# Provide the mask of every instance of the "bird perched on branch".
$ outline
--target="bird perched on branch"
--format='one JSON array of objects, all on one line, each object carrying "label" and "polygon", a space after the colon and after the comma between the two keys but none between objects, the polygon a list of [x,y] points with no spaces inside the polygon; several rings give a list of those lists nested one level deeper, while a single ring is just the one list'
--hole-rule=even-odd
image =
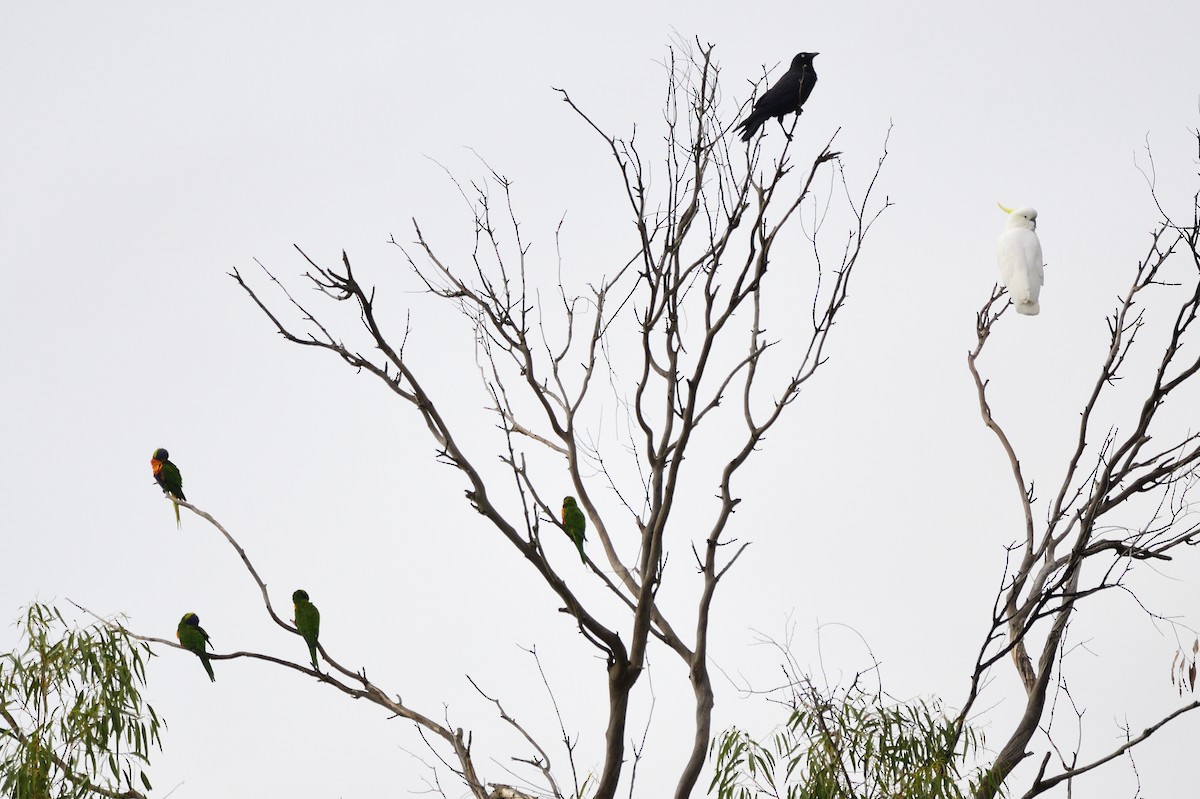
[{"label": "bird perched on branch", "polygon": [[1001,209],[1009,215],[1006,226],[997,243],[997,259],[1003,284],[1007,289],[1017,312],[1024,315],[1036,315],[1040,313],[1039,295],[1044,282],[1044,266],[1041,246],[1036,231],[1037,210],[1030,208],[1010,209],[998,204]]},{"label": "bird perched on branch", "polygon": [[783,126],[782,117],[789,113],[801,114],[802,107],[814,88],[817,78],[812,61],[819,53],[801,52],[794,57],[788,71],[755,102],[749,116],[735,127],[735,131],[743,129],[742,140],[748,142],[765,122],[772,117],[776,117],[789,142],[792,137]]},{"label": "bird perched on branch", "polygon": [[169,459],[168,450],[159,447],[153,454],[150,462],[154,479],[163,491],[172,498],[177,522],[177,527],[181,527],[181,522],[179,506],[175,499],[186,500],[182,487],[181,475],[178,469]]},{"label": "bird perched on branch", "polygon": [[199,619],[197,615],[189,612],[183,616],[177,628],[177,638],[182,646],[199,657],[211,681],[215,682],[215,677],[206,648],[209,641],[209,637],[205,630],[199,626]]},{"label": "bird perched on branch", "polygon": [[578,506],[576,500],[572,497],[568,496],[563,499],[562,514],[562,520],[565,531],[575,544],[579,552],[582,562],[586,562],[584,557],[583,546],[585,538],[586,518],[583,512]]},{"label": "bird perched on branch", "polygon": [[294,604],[294,617],[296,626],[308,647],[314,670],[320,671],[318,663],[316,649],[319,635],[320,617],[319,610],[310,602],[308,593],[301,589],[294,592],[292,596]]}]

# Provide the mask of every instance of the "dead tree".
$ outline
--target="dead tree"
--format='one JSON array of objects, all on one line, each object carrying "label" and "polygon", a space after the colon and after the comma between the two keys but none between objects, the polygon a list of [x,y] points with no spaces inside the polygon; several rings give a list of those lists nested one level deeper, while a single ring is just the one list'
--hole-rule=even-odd
[{"label": "dead tree", "polygon": [[[977,315],[977,344],[967,357],[984,424],[993,432],[1009,463],[1024,521],[1023,535],[1010,550],[1009,566],[995,602],[989,630],[978,653],[966,701],[956,721],[961,731],[991,668],[1008,659],[1014,664],[1027,696],[1021,717],[976,786],[976,798],[993,797],[1015,767],[1026,757],[1039,728],[1049,737],[1034,779],[1024,794],[1009,786],[1010,793],[1029,799],[1120,756],[1177,717],[1200,706],[1200,702],[1185,703],[1165,717],[1147,720],[1141,733],[1129,732],[1121,746],[1090,758],[1056,745],[1047,724],[1048,701],[1063,683],[1060,669],[1066,632],[1076,610],[1095,596],[1122,588],[1138,563],[1169,561],[1179,548],[1200,543],[1200,529],[1188,489],[1195,483],[1200,456],[1200,435],[1162,413],[1167,401],[1182,394],[1200,369],[1195,330],[1200,293],[1200,193],[1193,198],[1192,221],[1179,225],[1164,213],[1130,285],[1108,319],[1107,347],[1079,416],[1074,448],[1048,502],[1039,501],[1014,445],[988,399],[988,380],[981,376],[978,361],[1009,307],[1004,290],[997,287]],[[1138,410],[1127,423],[1106,419],[1099,409],[1100,400],[1128,376],[1123,386],[1137,380]],[[1155,363],[1148,377],[1125,375],[1137,361]],[[1143,339],[1153,335],[1162,341],[1151,350]],[[1056,750],[1060,753],[1058,768],[1049,767]]]},{"label": "dead tree", "polygon": [[[858,193],[851,190],[832,139],[798,170],[793,141],[741,144],[729,131],[746,106],[723,111],[712,48],[698,46],[694,52],[668,60],[663,145],[610,135],[563,90],[561,97],[610,154],[634,227],[626,257],[613,268],[586,275],[583,295],[530,255],[510,180],[489,168],[488,180],[460,189],[474,211],[474,237],[461,252],[432,240],[413,219],[414,242],[395,243],[427,295],[462,314],[476,345],[482,385],[502,437],[500,477],[490,471],[495,453],[472,449],[480,434],[449,422],[431,378],[406,358],[406,348],[422,346],[420,330],[409,330],[402,309],[388,310],[343,254],[340,265],[322,265],[305,255],[307,281],[335,305],[311,309],[268,271],[271,293],[240,271],[231,274],[288,342],[333,353],[356,371],[374,375],[420,419],[444,460],[466,480],[465,499],[512,546],[515,560],[540,578],[589,647],[604,655],[609,706],[601,768],[593,796],[610,799],[628,776],[627,723],[632,690],[642,676],[650,646],[672,652],[686,664],[695,707],[691,754],[679,766],[675,797],[690,797],[706,760],[714,696],[709,673],[709,617],[720,580],[748,545],[732,534],[739,471],[820,367],[871,225],[889,203],[872,199],[887,145]],[[334,666],[339,689],[405,715],[447,743],[457,775],[477,799],[491,795],[472,758],[468,736],[395,701],[358,671]],[[562,536],[556,493],[567,483],[588,518],[587,573],[613,601],[605,604],[585,601],[544,545],[548,536]],[[829,256],[812,230],[804,242],[794,233],[815,181],[843,186],[848,234]],[[678,522],[682,496],[716,490],[717,502],[703,530]],[[526,759],[549,795],[564,796],[545,749],[523,730],[535,753]],[[615,443],[597,440],[597,413],[616,408],[627,420],[627,436]],[[353,308],[369,346],[354,347],[331,318],[342,303]],[[690,592],[691,614],[670,619],[657,598],[663,589]],[[807,297],[770,302],[780,272],[812,289]],[[766,337],[768,318],[800,327],[799,342]],[[682,575],[689,552],[701,579],[693,591]],[[682,466],[700,445],[722,451],[718,459],[697,457]]]}]

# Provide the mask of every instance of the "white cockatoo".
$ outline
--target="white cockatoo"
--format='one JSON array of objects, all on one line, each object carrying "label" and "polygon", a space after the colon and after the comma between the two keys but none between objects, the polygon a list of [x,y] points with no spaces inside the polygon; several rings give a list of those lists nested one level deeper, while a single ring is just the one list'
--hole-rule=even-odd
[{"label": "white cockatoo", "polygon": [[1001,209],[1009,215],[1006,226],[997,243],[996,253],[1002,282],[1007,289],[1017,312],[1026,315],[1036,315],[1040,312],[1039,297],[1044,281],[1044,266],[1041,246],[1036,231],[1037,210],[1027,207],[1014,210],[1000,205]]}]

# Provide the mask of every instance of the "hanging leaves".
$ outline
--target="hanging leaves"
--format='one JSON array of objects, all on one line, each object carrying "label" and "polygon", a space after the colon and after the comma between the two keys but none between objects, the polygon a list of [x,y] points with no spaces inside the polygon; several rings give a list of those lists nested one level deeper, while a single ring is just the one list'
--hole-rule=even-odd
[{"label": "hanging leaves", "polygon": [[1200,637],[1193,641],[1190,656],[1182,647],[1174,653],[1171,663],[1171,681],[1181,696],[1186,686],[1188,692],[1194,692],[1195,688],[1197,672],[1197,653],[1200,653]]},{"label": "hanging leaves", "polygon": [[150,783],[143,770],[148,765],[151,747],[160,747],[161,719],[142,698],[141,690],[145,685],[145,661],[153,655],[146,644],[133,640],[122,627],[99,623],[81,630],[70,624],[56,608],[34,603],[19,623],[20,645],[11,652],[0,654],[0,793],[6,796],[68,799],[119,795],[136,799],[145,795],[132,787],[136,778],[148,791]]},{"label": "hanging leaves", "polygon": [[970,781],[960,771],[971,753],[980,747],[983,739],[971,728],[960,728],[944,715],[937,700],[917,700],[904,704],[888,704],[883,695],[855,689],[824,694],[807,685],[796,697],[787,723],[762,744],[744,731],[733,727],[714,740],[710,752],[716,765],[708,793],[723,799],[755,799],[759,797],[787,797],[791,799],[817,799],[823,797],[922,797],[928,799],[961,799],[971,795]]}]

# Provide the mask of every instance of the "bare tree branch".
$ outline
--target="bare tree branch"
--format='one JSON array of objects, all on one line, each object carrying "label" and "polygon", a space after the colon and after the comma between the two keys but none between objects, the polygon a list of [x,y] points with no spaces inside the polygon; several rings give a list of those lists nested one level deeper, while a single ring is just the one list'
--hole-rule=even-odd
[{"label": "bare tree branch", "polygon": [[[1186,492],[1196,482],[1200,453],[1200,435],[1159,432],[1168,442],[1151,449],[1147,446],[1164,424],[1158,413],[1171,395],[1200,372],[1200,358],[1182,357],[1200,305],[1200,226],[1182,227],[1167,219],[1153,232],[1146,256],[1138,263],[1131,284],[1108,319],[1108,348],[1079,416],[1078,433],[1062,479],[1048,508],[1044,528],[1035,523],[1033,505],[1038,502],[1015,450],[987,399],[988,381],[981,376],[977,361],[1008,306],[996,307],[1006,294],[997,286],[977,315],[977,345],[967,358],[984,424],[996,434],[1018,488],[1025,528],[1015,568],[1007,574],[996,599],[991,626],[977,657],[967,700],[956,722],[960,732],[988,670],[1005,654],[1011,654],[1028,696],[1022,716],[977,786],[975,797],[993,797],[1015,766],[1029,754],[1029,742],[1040,727],[1052,746],[1053,704],[1045,721],[1052,673],[1062,664],[1065,631],[1079,602],[1112,588],[1121,588],[1137,561],[1168,561],[1175,547],[1200,543],[1200,526],[1187,520],[1193,509]],[[1145,305],[1150,300],[1174,303],[1175,309],[1154,373],[1143,390],[1140,408],[1128,433],[1111,422],[1102,428],[1096,418],[1100,399],[1115,386],[1150,320]],[[1051,752],[1046,752],[1027,798],[1114,759],[1193,706],[1177,710],[1111,754],[1079,767],[1077,750],[1068,760],[1060,751],[1064,769],[1060,776],[1044,777]],[[1151,499],[1145,520],[1134,528],[1106,520],[1142,497]],[[1182,251],[1190,257],[1192,269],[1167,271]],[[1028,651],[1028,642],[1039,652],[1035,660]],[[1094,560],[1111,552],[1107,564]],[[1084,577],[1086,564],[1099,565]]]}]

